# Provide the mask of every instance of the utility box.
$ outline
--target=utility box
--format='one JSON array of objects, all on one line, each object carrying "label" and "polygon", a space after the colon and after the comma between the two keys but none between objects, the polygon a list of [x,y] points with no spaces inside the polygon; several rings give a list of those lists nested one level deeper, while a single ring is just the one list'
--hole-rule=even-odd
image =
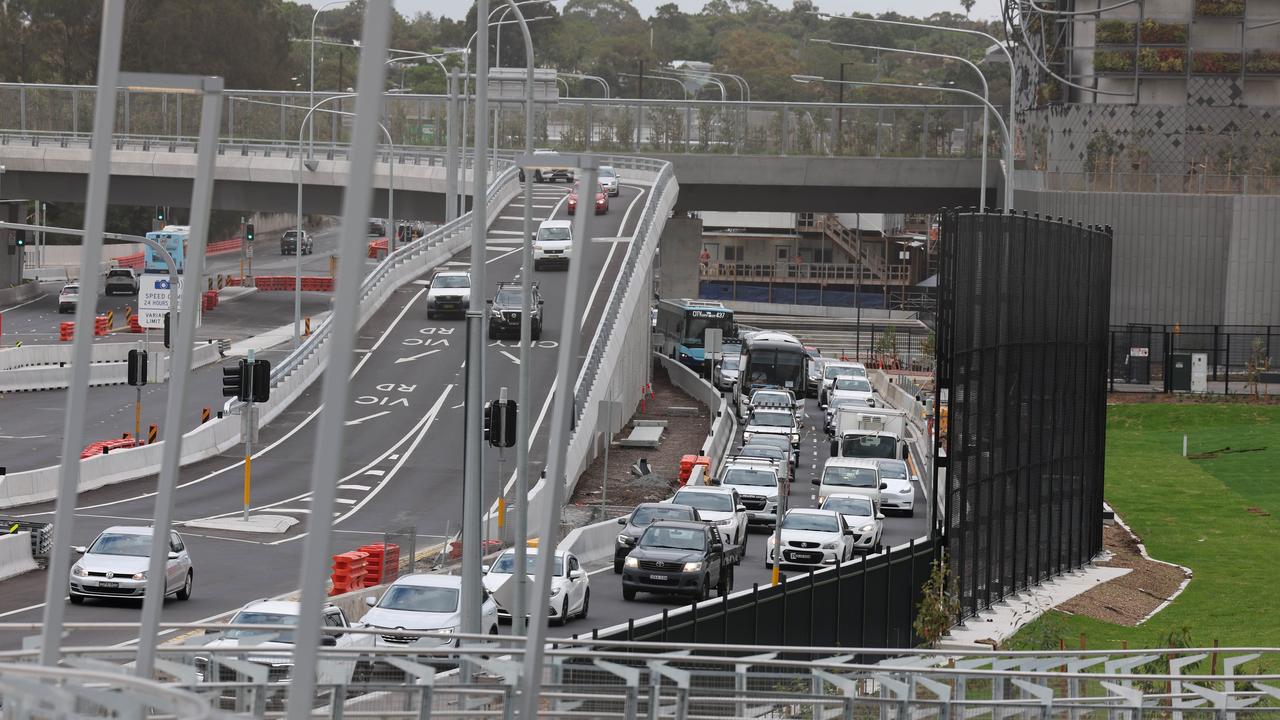
[{"label": "utility box", "polygon": [[1192,393],[1208,393],[1207,383],[1208,373],[1207,363],[1208,353],[1191,353],[1191,371],[1190,388]]},{"label": "utility box", "polygon": [[1176,392],[1190,392],[1192,388],[1192,355],[1188,353],[1175,353],[1170,356],[1170,367],[1165,371],[1168,373],[1170,390]]},{"label": "utility box", "polygon": [[1130,384],[1150,384],[1150,346],[1130,346],[1127,361],[1127,379]]}]

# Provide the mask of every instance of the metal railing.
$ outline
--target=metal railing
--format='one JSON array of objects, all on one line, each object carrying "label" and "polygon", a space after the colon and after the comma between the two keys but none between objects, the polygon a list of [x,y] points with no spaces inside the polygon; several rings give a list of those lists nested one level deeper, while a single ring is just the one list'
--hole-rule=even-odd
[{"label": "metal railing", "polygon": [[[1102,651],[911,651],[855,647],[788,647],[785,653],[769,645],[700,645],[691,651],[660,643],[560,639],[545,653],[540,718],[835,718],[1024,717],[1028,714],[1045,719],[1172,717],[1280,717],[1280,675],[1258,659],[1280,653],[1280,648],[1120,650]],[[489,642],[453,649],[433,634],[396,629],[399,647],[385,647],[385,629],[342,630],[338,647],[319,648],[321,679],[313,703],[316,717],[443,718],[508,718],[518,692],[525,638],[502,635],[463,638]],[[257,627],[258,636],[221,640],[232,626],[170,626],[188,631],[202,627],[222,631],[158,649],[164,686],[131,679],[124,674],[136,651],[129,648],[81,648],[69,650],[66,664],[93,670],[35,668],[27,664],[35,651],[6,653],[10,665],[0,666],[0,684],[10,671],[53,674],[143,691],[135,700],[155,708],[147,716],[204,717],[214,709],[265,718],[284,710],[295,653],[291,643],[273,643],[271,632],[290,628]],[[465,658],[474,671],[464,675],[457,666]],[[16,705],[13,695],[6,693],[5,711]]]},{"label": "metal railing", "polygon": [[[565,151],[879,157],[977,158],[981,155],[981,107],[968,105],[934,104],[703,101],[693,100],[568,98],[536,106],[537,145]],[[96,88],[92,86],[0,83],[0,128],[21,133],[82,134],[88,129]],[[304,111],[284,105],[310,106],[306,92],[236,90],[226,93],[220,136],[223,142],[280,142],[294,139]],[[153,138],[158,142],[195,136],[195,118],[189,101],[173,93],[119,90],[117,126],[125,136]],[[383,117],[397,147],[438,145],[444,136],[448,96],[403,94],[384,98]],[[494,100],[498,147],[516,151],[524,147],[523,103]],[[348,129],[335,118],[316,126],[317,142],[342,142]]]}]

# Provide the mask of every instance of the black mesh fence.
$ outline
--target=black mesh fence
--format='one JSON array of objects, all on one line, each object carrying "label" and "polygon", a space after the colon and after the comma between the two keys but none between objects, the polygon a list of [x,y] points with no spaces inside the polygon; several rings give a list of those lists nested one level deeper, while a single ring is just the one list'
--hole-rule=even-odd
[{"label": "black mesh fence", "polygon": [[592,636],[600,639],[694,643],[714,643],[786,646],[829,646],[907,648],[918,646],[920,639],[912,629],[923,586],[928,577],[936,553],[933,541],[921,539],[882,554],[862,558],[828,569],[791,577],[776,586],[755,587],[750,591],[670,610]]},{"label": "black mesh fence", "polygon": [[949,212],[942,225],[937,344],[938,437],[935,483],[946,499],[940,526],[960,595],[962,614],[968,616],[1008,595],[1088,562],[1100,549],[1108,353],[1108,328],[1111,231],[1023,215]]},{"label": "black mesh fence", "polygon": [[1110,327],[1109,386],[1112,391],[1189,392],[1228,394],[1272,394],[1280,389],[1280,326],[1131,324]]}]

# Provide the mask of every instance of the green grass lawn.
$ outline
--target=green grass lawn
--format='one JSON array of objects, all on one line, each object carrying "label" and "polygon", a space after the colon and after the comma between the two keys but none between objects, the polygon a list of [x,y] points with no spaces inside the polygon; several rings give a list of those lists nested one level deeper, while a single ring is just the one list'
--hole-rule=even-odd
[{"label": "green grass lawn", "polygon": [[[1088,647],[1167,647],[1171,644],[1205,647],[1217,640],[1224,646],[1280,646],[1280,406],[1233,404],[1146,404],[1109,406],[1108,419],[1105,497],[1145,544],[1151,557],[1192,568],[1194,577],[1182,594],[1169,606],[1139,627],[1125,627],[1053,611],[1020,631],[1008,645],[1028,648],[1057,647],[1057,637],[1065,638],[1068,647],[1077,647],[1080,633],[1085,633]],[[1255,452],[1219,453],[1216,458],[1195,460],[1181,457],[1182,434],[1189,435],[1189,455],[1223,449],[1266,448]]]}]

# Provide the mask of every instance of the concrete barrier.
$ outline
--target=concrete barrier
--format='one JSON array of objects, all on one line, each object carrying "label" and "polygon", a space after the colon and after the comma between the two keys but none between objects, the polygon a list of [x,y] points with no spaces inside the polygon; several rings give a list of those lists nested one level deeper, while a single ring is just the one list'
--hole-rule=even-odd
[{"label": "concrete barrier", "polygon": [[[0,392],[49,390],[69,388],[72,372],[70,365],[71,345],[37,345],[0,351],[0,364],[9,364],[14,366],[0,370]],[[89,383],[91,387],[123,384],[127,382],[127,353],[138,346],[133,343],[102,343],[93,346]],[[151,382],[165,382],[169,376],[169,353],[160,342],[143,345],[149,352],[152,365]],[[219,359],[216,342],[199,343],[194,349],[192,369],[198,369]]]},{"label": "concrete barrier", "polygon": [[37,565],[32,556],[30,533],[25,531],[0,536],[0,581],[37,569]]}]

